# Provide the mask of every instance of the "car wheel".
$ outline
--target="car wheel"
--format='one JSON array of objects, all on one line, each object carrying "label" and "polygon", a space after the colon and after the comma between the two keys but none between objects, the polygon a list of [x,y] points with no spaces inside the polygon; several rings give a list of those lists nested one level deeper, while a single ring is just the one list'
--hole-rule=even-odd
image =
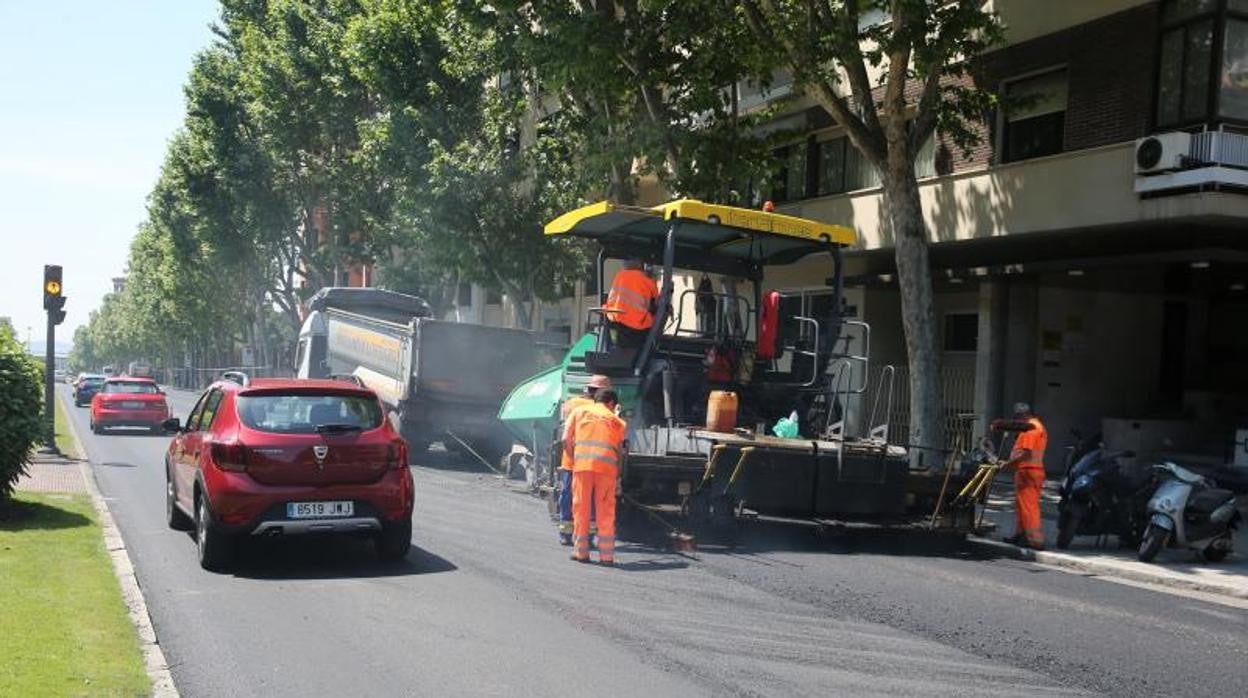
[{"label": "car wheel", "polygon": [[94,422],[90,422],[89,427],[90,431],[94,434],[101,434],[102,432],[101,428]]},{"label": "car wheel", "polygon": [[384,562],[396,562],[405,558],[410,548],[412,532],[412,524],[410,518],[401,522],[384,524],[382,530],[375,538],[376,551],[379,559]]},{"label": "car wheel", "polygon": [[180,531],[184,531],[191,530],[194,526],[190,518],[176,505],[176,491],[172,478],[167,474],[166,501],[166,517],[169,528]]},{"label": "car wheel", "polygon": [[199,561],[202,568],[211,571],[221,571],[225,569],[232,558],[232,540],[228,535],[216,529],[212,524],[212,515],[208,505],[207,497],[201,494],[197,501],[195,523],[196,540]]}]

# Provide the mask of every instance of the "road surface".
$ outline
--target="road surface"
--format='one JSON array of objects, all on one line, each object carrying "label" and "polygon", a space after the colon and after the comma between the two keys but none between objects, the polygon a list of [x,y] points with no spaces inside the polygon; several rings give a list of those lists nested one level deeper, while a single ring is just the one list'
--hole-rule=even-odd
[{"label": "road surface", "polygon": [[[65,387],[59,387],[103,493],[124,535],[175,682],[184,696],[472,695],[618,696],[1029,695],[1085,693],[1128,695],[1227,695],[1248,690],[1248,603],[1164,593],[986,555],[971,546],[911,536],[838,536],[820,540],[804,529],[751,527],[734,548],[702,542],[694,560],[637,541],[620,544],[617,570],[574,564],[556,540],[543,502],[434,450],[413,468],[417,490],[412,551],[406,564],[375,563],[369,543],[348,539],[303,539],[247,545],[233,574],[209,574],[198,567],[192,538],[163,524],[163,455],[169,438],[126,434],[94,436],[87,429],[86,409],[73,408]],[[194,396],[174,391],[169,397],[175,414],[185,419]]]}]

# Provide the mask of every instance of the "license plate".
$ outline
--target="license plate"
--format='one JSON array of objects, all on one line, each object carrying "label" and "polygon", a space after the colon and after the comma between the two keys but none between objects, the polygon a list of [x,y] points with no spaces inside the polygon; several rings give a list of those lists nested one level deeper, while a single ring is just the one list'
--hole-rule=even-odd
[{"label": "license plate", "polygon": [[125,401],[121,403],[121,408],[132,409],[141,409],[145,406],[143,402],[137,401]]},{"label": "license plate", "polygon": [[327,518],[352,516],[353,512],[353,501],[315,501],[313,502],[292,502],[287,504],[287,516],[294,519],[309,518]]}]

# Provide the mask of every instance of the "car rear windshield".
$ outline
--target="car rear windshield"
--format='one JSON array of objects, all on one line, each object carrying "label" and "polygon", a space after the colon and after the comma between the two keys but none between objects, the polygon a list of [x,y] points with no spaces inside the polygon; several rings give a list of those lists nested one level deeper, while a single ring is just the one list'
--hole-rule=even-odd
[{"label": "car rear windshield", "polygon": [[107,393],[142,394],[154,394],[158,393],[156,385],[148,382],[108,382],[103,385],[102,392]]},{"label": "car rear windshield", "polygon": [[249,428],[263,431],[281,433],[311,433],[330,430],[369,430],[380,426],[383,416],[379,405],[375,399],[369,396],[345,394],[303,394],[270,395],[240,395],[236,401],[239,418]]},{"label": "car rear windshield", "polygon": [[88,377],[82,379],[82,383],[89,385],[98,386],[104,383],[105,378],[101,377]]}]

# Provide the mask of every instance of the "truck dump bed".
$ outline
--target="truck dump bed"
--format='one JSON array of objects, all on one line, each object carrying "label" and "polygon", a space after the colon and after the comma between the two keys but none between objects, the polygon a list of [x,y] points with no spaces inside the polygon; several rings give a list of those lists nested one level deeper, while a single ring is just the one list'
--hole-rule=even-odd
[{"label": "truck dump bed", "polygon": [[513,387],[528,378],[537,369],[537,351],[531,332],[520,330],[427,319],[421,319],[417,325],[413,371],[415,397],[422,399],[435,399],[452,403],[486,404],[493,413]]}]

